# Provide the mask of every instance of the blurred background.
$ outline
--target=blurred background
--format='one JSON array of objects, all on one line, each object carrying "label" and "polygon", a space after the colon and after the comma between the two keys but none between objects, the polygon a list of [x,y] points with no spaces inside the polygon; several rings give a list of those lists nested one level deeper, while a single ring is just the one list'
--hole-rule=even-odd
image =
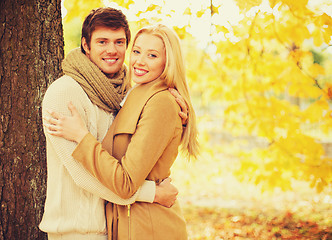
[{"label": "blurred background", "polygon": [[[179,196],[188,225],[190,239],[332,239],[332,197],[331,193],[332,165],[332,2],[328,0],[206,0],[202,1],[188,0],[127,0],[103,1],[63,0],[62,9],[66,55],[71,49],[80,46],[81,26],[84,19],[91,9],[104,6],[111,6],[122,10],[128,18],[133,36],[142,26],[161,22],[175,29],[181,39],[186,62],[186,70],[198,121],[201,153],[197,160],[188,161],[180,156],[172,170],[172,179],[180,192]],[[127,63],[130,50],[127,51]]]}]

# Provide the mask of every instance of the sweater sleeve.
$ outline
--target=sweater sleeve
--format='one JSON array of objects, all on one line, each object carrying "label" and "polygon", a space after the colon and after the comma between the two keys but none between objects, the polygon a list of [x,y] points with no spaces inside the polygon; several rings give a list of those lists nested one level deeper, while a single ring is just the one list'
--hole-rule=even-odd
[{"label": "sweater sleeve", "polygon": [[[78,162],[74,159],[71,155],[77,144],[59,137],[53,136],[44,131],[46,136],[47,148],[52,148],[57,156],[46,156],[49,157],[56,157],[62,163],[69,173],[73,180],[77,185],[85,190],[102,198],[110,202],[122,205],[130,204],[136,201],[153,202],[155,194],[155,183],[151,181],[145,181],[142,186],[134,195],[127,199],[124,199],[120,197],[101,183],[94,177]],[[88,129],[92,128],[90,127],[88,116],[93,113],[89,104],[89,100],[85,93],[76,82],[71,84],[70,80],[62,81],[57,80],[50,86],[45,95],[42,106],[43,110],[43,117],[48,115],[46,109],[55,111],[64,115],[71,115],[67,105],[71,101],[76,107],[87,125]]]},{"label": "sweater sleeve", "polygon": [[[77,146],[72,156],[79,161],[96,177],[113,191],[122,197],[127,197],[132,195],[144,181],[172,139],[176,136],[181,135],[182,128],[176,128],[176,120],[178,117],[178,109],[174,108],[173,103],[170,103],[169,98],[165,99],[160,99],[160,93],[158,97],[153,97],[145,106],[138,123],[136,130],[131,139],[125,155],[120,162],[108,153],[102,146],[91,134],[87,134]],[[121,111],[125,111],[124,107]]]}]

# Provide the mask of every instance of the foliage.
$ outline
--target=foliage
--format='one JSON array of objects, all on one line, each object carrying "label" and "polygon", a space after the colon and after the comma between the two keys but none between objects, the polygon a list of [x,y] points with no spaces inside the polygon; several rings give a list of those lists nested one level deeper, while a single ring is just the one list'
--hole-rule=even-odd
[{"label": "foliage", "polygon": [[[187,74],[194,98],[199,96],[201,100],[196,107],[205,109],[212,102],[220,102],[223,113],[223,130],[235,138],[251,137],[246,147],[236,149],[231,153],[242,161],[235,173],[244,181],[252,181],[266,189],[280,188],[286,190],[291,188],[291,179],[305,180],[319,191],[331,186],[332,176],[332,156],[327,150],[331,149],[332,119],[332,68],[331,42],[332,30],[332,18],[324,10],[332,7],[331,3],[323,0],[320,5],[312,5],[314,1],[302,0],[249,0],[223,1],[219,0],[203,1],[180,1],[118,0],[111,2],[103,1],[105,5],[119,6],[129,18],[133,33],[142,26],[159,22],[167,23],[175,29],[182,40],[187,64]],[[68,12],[64,20],[66,51],[74,45],[68,40],[76,37],[76,47],[79,43],[78,24],[90,9],[102,5],[101,1],[66,1],[65,6]],[[199,139],[204,147],[202,155],[208,154],[213,160],[216,142],[211,142],[211,136],[202,134]],[[251,142],[258,139],[260,144],[253,147]],[[206,116],[201,116],[202,121],[206,120]]]},{"label": "foliage", "polygon": [[246,209],[237,210],[206,207],[200,207],[193,209],[187,206],[184,209],[184,213],[187,220],[188,231],[192,240],[219,239],[284,239],[293,240],[297,239],[306,240],[327,240],[332,238],[332,233],[328,226],[321,226],[314,221],[301,219],[298,219],[296,215],[291,212],[269,212]]},{"label": "foliage", "polygon": [[85,17],[92,9],[103,6],[103,1],[101,0],[84,1],[78,0],[68,0],[63,2],[64,6],[62,11],[64,16],[63,19],[64,36],[65,42],[65,53],[67,53],[72,49],[80,46],[81,28],[83,22]]},{"label": "foliage", "polygon": [[[230,104],[226,111],[226,127],[236,132],[245,133],[264,138],[266,142],[265,146],[240,154],[242,165],[238,172],[244,180],[248,177],[253,178],[256,183],[261,183],[267,189],[277,186],[287,190],[290,186],[289,182],[290,178],[300,179],[308,181],[320,191],[331,182],[332,164],[331,156],[326,155],[322,143],[331,141],[331,94],[331,76],[326,75],[327,64],[331,64],[331,60],[320,63],[315,63],[311,49],[329,44],[332,33],[332,18],[325,13],[317,15],[306,7],[306,1],[282,1],[270,1],[274,11],[268,12],[257,10],[249,17],[245,18],[239,26],[232,27],[233,34],[240,40],[235,43],[229,42],[218,45],[221,54],[227,49],[233,53],[221,56],[225,72],[234,74],[224,79],[224,84],[228,86],[225,93]],[[318,134],[314,134],[307,130],[314,126]],[[307,42],[313,40],[314,46]]]}]

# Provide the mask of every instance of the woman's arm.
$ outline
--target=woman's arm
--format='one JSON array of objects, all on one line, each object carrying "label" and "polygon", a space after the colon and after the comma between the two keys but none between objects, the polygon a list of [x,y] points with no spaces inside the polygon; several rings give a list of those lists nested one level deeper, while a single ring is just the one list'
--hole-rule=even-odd
[{"label": "woman's arm", "polygon": [[[89,133],[83,139],[78,145],[73,154],[74,158],[81,162],[86,168],[104,184],[120,196],[125,198],[133,194],[147,177],[165,150],[169,143],[175,139],[179,145],[181,139],[182,127],[180,119],[178,117],[178,107],[175,103],[173,98],[168,92],[164,91],[153,96],[146,104],[142,112],[134,134],[132,136],[124,157],[119,161],[110,155],[107,151],[103,149],[101,144],[96,141]],[[121,111],[126,111],[124,107]]]},{"label": "woman's arm", "polygon": [[[107,188],[90,173],[78,162],[71,156],[77,144],[68,140],[51,135],[46,128],[44,130],[47,143],[47,148],[52,150],[55,154],[47,157],[57,158],[56,162],[63,165],[67,170],[75,183],[81,188],[99,197],[111,202],[122,205],[126,205],[138,201],[153,202],[155,197],[155,183],[150,181],[145,182],[140,190],[131,199],[123,199]],[[84,92],[74,80],[70,81],[70,79],[59,79],[52,84],[47,91],[44,97],[42,105],[43,109],[42,116],[46,119],[50,117],[49,113],[44,109],[52,109],[62,115],[71,115],[67,105],[70,101],[74,102],[77,107],[77,111],[83,116],[83,121],[84,127],[87,123],[89,114],[95,114],[90,112],[89,111],[89,103]]]},{"label": "woman's arm", "polygon": [[[80,142],[83,135],[88,132],[86,126],[77,110],[72,103],[68,103],[68,108],[73,116],[65,116],[67,115],[60,114],[54,111],[48,110],[50,116],[43,117],[45,121],[44,125],[48,133],[57,137],[52,138],[65,139],[75,142]],[[167,207],[171,207],[174,203],[176,199],[178,192],[177,188],[171,184],[169,179],[166,179],[158,185],[153,188],[151,185],[151,181],[145,181],[137,193],[128,200],[136,199],[133,201],[155,202]],[[94,144],[101,145],[93,136],[91,136],[93,140]],[[87,144],[91,147],[93,145]],[[153,195],[152,201],[150,200]],[[129,195],[125,196],[129,198]],[[109,154],[106,155],[110,156]]]},{"label": "woman's arm", "polygon": [[[168,143],[177,135],[180,143],[181,129],[180,117],[178,119],[178,107],[174,102],[173,98],[165,90],[162,94],[157,94],[149,100],[143,111],[135,132],[128,147],[125,155],[120,162],[109,154],[96,139],[77,123],[78,119],[70,122],[76,126],[68,126],[71,119],[67,117],[55,116],[58,119],[50,123],[55,126],[47,126],[50,130],[51,134],[61,136],[74,141],[80,141],[73,154],[74,158],[81,162],[87,169],[105,185],[120,196],[125,198],[130,196],[137,191],[138,187],[142,184],[162,154]],[[73,111],[73,106],[70,108],[73,113],[73,119],[78,117]],[[83,137],[83,140],[79,140]]]}]

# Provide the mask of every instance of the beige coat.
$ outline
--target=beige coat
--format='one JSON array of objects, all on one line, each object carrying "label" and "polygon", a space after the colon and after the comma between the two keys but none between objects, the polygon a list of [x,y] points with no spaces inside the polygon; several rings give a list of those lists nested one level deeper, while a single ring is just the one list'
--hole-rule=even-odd
[{"label": "beige coat", "polygon": [[[174,98],[169,92],[163,82],[158,80],[149,83],[140,85],[133,89],[113,123],[103,142],[104,149],[90,133],[82,140],[73,153],[73,157],[79,161],[95,176],[104,184],[121,197],[128,198],[134,194],[145,179],[152,180],[158,183],[170,175],[170,169],[177,155],[182,133],[182,125],[178,113],[180,109]],[[182,215],[181,210],[177,201],[170,209],[157,204],[138,202],[128,206],[124,206],[108,203],[106,210],[109,233],[109,239],[128,240],[182,240],[187,239],[185,221]]]}]

